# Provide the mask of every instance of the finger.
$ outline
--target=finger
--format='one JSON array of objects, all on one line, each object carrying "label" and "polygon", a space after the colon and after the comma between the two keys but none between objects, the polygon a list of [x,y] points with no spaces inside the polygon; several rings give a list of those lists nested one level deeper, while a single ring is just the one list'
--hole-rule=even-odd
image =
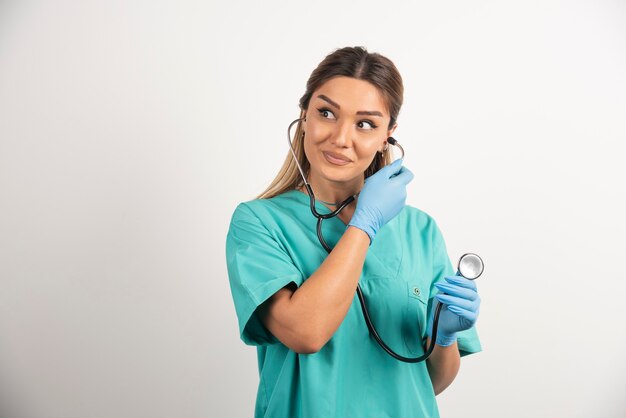
[{"label": "finger", "polygon": [[384,179],[388,179],[394,176],[401,168],[402,160],[397,160],[383,167],[371,176],[364,180],[367,183],[373,179],[380,178]]},{"label": "finger", "polygon": [[477,301],[473,301],[469,300],[448,295],[438,294],[435,298],[448,306],[448,308],[454,307],[463,309],[468,311],[475,312],[478,310],[479,304]]},{"label": "finger", "polygon": [[442,292],[451,295],[469,300],[475,300],[479,294],[475,290],[449,284],[450,283],[441,282],[434,285]]},{"label": "finger", "polygon": [[461,276],[455,276],[446,276],[445,279],[447,282],[453,285],[457,285],[465,288],[477,290],[477,287],[475,282],[476,281],[467,279]]},{"label": "finger", "polygon": [[457,307],[453,306],[449,306],[448,309],[453,313],[460,317],[465,319],[471,322],[472,324],[476,322],[478,315],[479,314]]},{"label": "finger", "polygon": [[407,184],[414,179],[414,174],[407,168],[403,166],[396,176],[394,178],[393,176],[393,181],[400,182],[406,185]]},{"label": "finger", "polygon": [[401,169],[403,160],[402,159],[398,159],[391,163],[391,164],[387,165],[380,170],[384,170],[387,175],[391,176],[398,173]]}]

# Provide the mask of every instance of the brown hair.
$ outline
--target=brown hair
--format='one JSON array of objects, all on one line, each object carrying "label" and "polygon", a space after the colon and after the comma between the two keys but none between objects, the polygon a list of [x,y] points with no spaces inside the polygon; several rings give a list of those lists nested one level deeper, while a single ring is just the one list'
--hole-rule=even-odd
[{"label": "brown hair", "polygon": [[[395,125],[403,100],[403,85],[401,76],[394,64],[387,58],[377,53],[370,53],[363,47],[346,47],[336,50],[327,56],[312,73],[307,83],[305,92],[299,101],[301,112],[300,117],[303,118],[307,111],[312,94],[329,79],[339,76],[345,76],[370,82],[380,90],[391,118],[388,126],[389,130]],[[279,173],[266,190],[256,198],[270,198],[290,190],[296,189],[303,185],[303,180],[289,150],[287,156]],[[306,176],[308,176],[310,166],[305,154],[303,142],[304,132],[300,121],[297,125],[296,132],[292,143],[296,155]],[[392,161],[392,156],[389,151],[382,154],[377,153],[369,167],[365,170],[364,177],[367,178]]]}]

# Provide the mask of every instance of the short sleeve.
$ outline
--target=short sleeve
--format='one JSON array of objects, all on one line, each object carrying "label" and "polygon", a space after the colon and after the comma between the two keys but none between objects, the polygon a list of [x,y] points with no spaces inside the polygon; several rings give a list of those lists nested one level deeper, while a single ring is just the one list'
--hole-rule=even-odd
[{"label": "short sleeve", "polygon": [[[450,261],[442,234],[437,224],[433,221],[433,226],[431,238],[432,239],[433,257],[432,266],[433,264],[433,280],[431,286],[430,293],[431,297],[428,303],[428,310],[429,314],[434,307],[436,300],[433,296],[438,293],[438,289],[435,287],[435,283],[445,280],[445,276],[450,276],[456,273]],[[476,328],[475,326],[467,330],[457,333],[457,341],[460,355],[463,356],[478,352],[482,350]]]},{"label": "short sleeve", "polygon": [[241,203],[236,209],[232,217],[226,241],[226,251],[227,267],[231,291],[238,319],[240,336],[244,343],[251,345],[263,345],[274,344],[279,342],[265,327],[256,312],[257,307],[279,290],[291,282],[299,286],[303,283],[302,273],[298,270],[285,250],[274,237],[260,219],[246,203]]}]

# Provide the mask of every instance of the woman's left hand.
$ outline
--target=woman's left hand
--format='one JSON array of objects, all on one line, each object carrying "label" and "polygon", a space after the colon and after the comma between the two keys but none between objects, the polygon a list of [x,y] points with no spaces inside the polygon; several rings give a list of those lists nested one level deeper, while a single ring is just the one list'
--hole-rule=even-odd
[{"label": "woman's left hand", "polygon": [[[448,346],[452,344],[456,341],[456,333],[462,331],[469,329],[474,326],[478,318],[480,303],[481,299],[477,292],[475,281],[457,275],[445,277],[445,282],[435,283],[440,292],[434,297],[443,304],[440,315],[436,340],[436,343],[441,346]],[[431,332],[435,306],[433,306],[431,317],[429,323],[428,331]]]}]

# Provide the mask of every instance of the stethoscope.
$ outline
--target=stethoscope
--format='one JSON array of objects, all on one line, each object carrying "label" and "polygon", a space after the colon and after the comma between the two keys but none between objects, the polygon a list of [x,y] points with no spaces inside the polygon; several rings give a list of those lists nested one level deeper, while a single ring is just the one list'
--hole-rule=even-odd
[{"label": "stethoscope", "polygon": [[[435,310],[430,344],[423,355],[419,357],[405,357],[394,352],[382,339],[372,323],[360,285],[361,284],[357,284],[357,293],[365,320],[370,333],[382,348],[390,355],[398,360],[409,363],[415,363],[424,361],[430,356],[434,349],[436,342],[439,318],[443,304],[438,301]],[[322,233],[322,221],[336,216],[349,204],[355,199],[358,194],[350,196],[346,199],[332,212],[325,214],[320,214],[315,207],[315,197],[311,187],[307,181],[301,166],[295,153],[291,137],[292,126],[306,118],[302,117],[295,120],[289,124],[287,133],[289,146],[295,162],[299,170],[310,198],[310,208],[312,213],[317,219],[317,232],[318,238],[321,244],[329,254],[332,250],[324,239]],[[457,267],[457,275],[460,275],[469,280],[474,280],[480,276],[484,269],[484,264],[482,260],[478,255],[471,253],[467,253],[460,257]],[[388,137],[387,142],[401,149],[402,157],[404,159],[404,150],[397,140],[392,137]]]}]

